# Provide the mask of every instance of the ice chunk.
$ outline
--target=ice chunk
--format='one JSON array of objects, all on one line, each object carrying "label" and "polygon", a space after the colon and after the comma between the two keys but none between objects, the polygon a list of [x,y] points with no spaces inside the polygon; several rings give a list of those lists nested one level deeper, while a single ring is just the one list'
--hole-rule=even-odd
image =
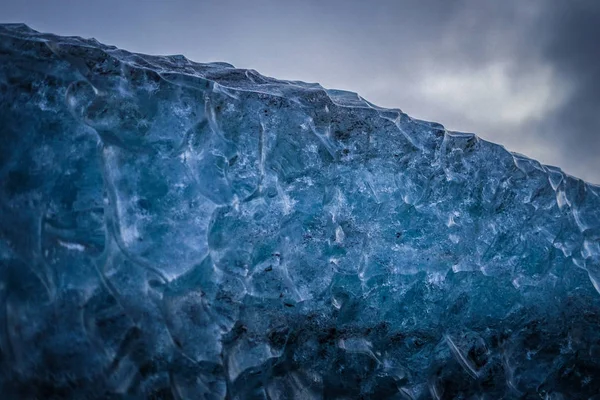
[{"label": "ice chunk", "polygon": [[179,56],[163,57],[134,54],[90,40],[37,33],[23,25],[0,25],[0,330],[0,388],[5,398],[343,399],[568,398],[589,398],[600,392],[600,188],[466,133],[449,132],[439,124],[413,119],[401,111],[379,108],[355,94],[295,81],[281,81],[223,63],[199,64]]}]

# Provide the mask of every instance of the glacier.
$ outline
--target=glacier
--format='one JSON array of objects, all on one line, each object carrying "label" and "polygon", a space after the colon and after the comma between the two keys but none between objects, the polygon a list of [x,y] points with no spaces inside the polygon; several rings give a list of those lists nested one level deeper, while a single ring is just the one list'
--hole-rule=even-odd
[{"label": "glacier", "polygon": [[181,56],[150,56],[131,53],[93,40],[39,33],[20,23],[0,25],[0,390],[6,399],[515,399],[600,399],[600,188],[468,133],[447,131],[442,125],[412,118],[398,109],[379,108],[356,94],[302,82],[277,80],[224,63],[195,63]]}]

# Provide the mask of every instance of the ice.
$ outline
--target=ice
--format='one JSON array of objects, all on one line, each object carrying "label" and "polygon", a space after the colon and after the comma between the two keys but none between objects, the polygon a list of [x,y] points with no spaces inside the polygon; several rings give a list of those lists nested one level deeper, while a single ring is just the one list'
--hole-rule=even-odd
[{"label": "ice", "polygon": [[413,119],[398,109],[379,108],[353,93],[325,89],[317,84],[278,80],[222,63],[198,64],[179,56],[149,56],[131,53],[90,40],[37,33],[24,25],[0,25],[0,388],[5,398],[316,399],[530,399],[599,399],[600,383],[600,188],[468,133],[450,132],[439,124]]}]

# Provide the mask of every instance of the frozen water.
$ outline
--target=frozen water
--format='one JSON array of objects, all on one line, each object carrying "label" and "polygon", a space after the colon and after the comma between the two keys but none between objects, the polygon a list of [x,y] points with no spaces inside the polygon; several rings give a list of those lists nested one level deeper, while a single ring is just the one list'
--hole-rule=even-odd
[{"label": "frozen water", "polygon": [[277,80],[223,63],[198,64],[179,56],[162,57],[134,54],[90,40],[37,33],[23,25],[1,25],[0,36],[0,387],[5,398],[308,399],[530,399],[600,399],[600,188],[469,134],[446,131],[442,125],[413,119],[397,109],[381,109],[353,93],[325,89],[316,84]]}]

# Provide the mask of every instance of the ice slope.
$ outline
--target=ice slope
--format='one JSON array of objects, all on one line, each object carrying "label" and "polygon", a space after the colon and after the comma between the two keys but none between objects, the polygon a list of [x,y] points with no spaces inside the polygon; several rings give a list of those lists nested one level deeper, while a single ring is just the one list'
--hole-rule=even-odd
[{"label": "ice slope", "polygon": [[199,64],[178,56],[160,57],[135,54],[90,40],[39,33],[23,25],[0,25],[0,389],[7,398],[306,399],[571,399],[600,399],[600,188],[466,133],[449,132],[439,124],[416,120],[397,109],[379,108],[353,93],[326,89],[317,84],[277,80],[223,63]]}]

